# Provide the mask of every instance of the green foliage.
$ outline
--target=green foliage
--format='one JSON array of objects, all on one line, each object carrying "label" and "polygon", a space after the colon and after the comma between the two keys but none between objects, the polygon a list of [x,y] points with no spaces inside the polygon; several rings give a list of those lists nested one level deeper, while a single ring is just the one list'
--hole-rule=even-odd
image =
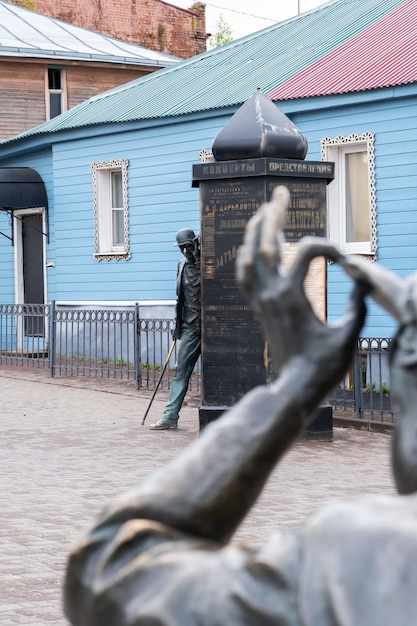
[{"label": "green foliage", "polygon": [[390,390],[388,386],[385,382],[383,382],[381,388],[381,390],[383,394],[388,396],[390,394]]},{"label": "green foliage", "polygon": [[20,6],[29,10],[35,10],[35,0],[21,0],[20,2]]},{"label": "green foliage", "polygon": [[390,395],[390,390],[386,382],[383,382],[380,389],[379,390],[375,382],[373,382],[372,385],[368,384],[367,383],[364,387],[364,391],[367,392],[377,393],[382,392],[382,394],[387,396]]},{"label": "green foliage", "polygon": [[142,368],[144,369],[155,370],[157,371],[161,369],[160,365],[150,364],[146,362],[142,364]]},{"label": "green foliage", "polygon": [[220,13],[216,25],[216,29],[214,33],[207,38],[207,45],[208,49],[215,48],[224,45],[233,41],[233,36],[232,29],[224,18]]},{"label": "green foliage", "polygon": [[120,367],[126,365],[126,362],[120,357],[116,357],[115,361],[110,360],[106,357],[104,357],[101,362],[105,365],[116,365]]}]

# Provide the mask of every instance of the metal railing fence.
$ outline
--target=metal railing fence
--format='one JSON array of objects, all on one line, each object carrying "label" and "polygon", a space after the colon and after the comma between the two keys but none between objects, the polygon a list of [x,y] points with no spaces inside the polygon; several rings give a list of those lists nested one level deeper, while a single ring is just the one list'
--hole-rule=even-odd
[{"label": "metal railing fence", "polygon": [[380,338],[359,338],[357,349],[354,356],[350,373],[343,383],[336,388],[329,399],[330,404],[334,407],[347,413],[352,412],[357,419],[395,424],[397,417],[396,411],[393,404],[391,391],[389,358],[392,340]]},{"label": "metal railing fence", "polygon": [[[137,322],[138,340],[140,348],[140,358],[141,366],[139,370],[140,374],[140,388],[154,389],[159,380],[168,354],[173,341],[172,336],[175,326],[175,320],[166,318],[148,319],[139,318],[138,313]],[[160,389],[169,389],[174,372],[174,369],[177,358],[177,346],[176,344],[173,354],[160,384]],[[201,360],[199,359],[195,367],[189,383],[189,392],[199,392],[201,380]]]},{"label": "metal railing fence", "polygon": [[16,366],[23,366],[35,368],[50,368],[48,342],[50,312],[50,305],[36,304],[0,304],[0,364]]},{"label": "metal railing fence", "polygon": [[84,309],[58,308],[52,303],[50,319],[50,360],[51,376],[61,375],[129,379],[137,377],[136,365],[137,361],[136,320],[136,314],[135,309]]},{"label": "metal railing fence", "polygon": [[[51,376],[70,376],[134,381],[138,389],[155,389],[172,342],[174,320],[165,318],[151,319],[141,318],[139,304],[128,307],[87,308],[61,305],[53,302],[44,305],[0,304],[0,365],[40,368],[49,368]],[[329,399],[330,404],[337,410],[362,420],[394,423],[396,419],[390,388],[389,355],[391,339],[360,338],[350,372],[343,383],[336,388]],[[176,361],[176,349],[161,382],[161,389],[169,389]],[[200,391],[200,360],[190,382],[190,390],[196,392]]]},{"label": "metal railing fence", "polygon": [[[46,305],[0,304],[0,365],[50,369],[50,376],[102,378],[135,381],[137,388],[154,389],[160,377],[172,340],[174,321],[170,319],[139,319],[139,306],[103,308],[87,308],[58,305],[54,302]],[[173,375],[177,354],[176,347],[160,385],[160,389],[169,389]],[[198,391],[200,383],[200,360],[190,380],[190,391]]]}]

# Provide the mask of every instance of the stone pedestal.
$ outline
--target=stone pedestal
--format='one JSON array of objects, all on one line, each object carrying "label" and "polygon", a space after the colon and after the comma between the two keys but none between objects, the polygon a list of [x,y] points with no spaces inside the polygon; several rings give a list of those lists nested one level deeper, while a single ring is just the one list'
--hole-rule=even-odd
[{"label": "stone pedestal", "polygon": [[[237,250],[241,244],[247,222],[263,203],[269,201],[275,185],[286,185],[291,197],[284,234],[291,249],[302,236],[326,236],[326,186],[334,176],[334,163],[267,158],[258,158],[193,165],[193,185],[200,188],[201,241],[202,247],[201,276],[202,304],[202,404],[200,408],[200,428],[217,418],[222,412],[233,405],[248,391],[257,385],[266,384],[275,373],[257,320],[236,282],[235,265]],[[332,430],[331,407],[325,407],[306,435],[310,438],[330,439]],[[318,314],[325,316],[325,263],[311,282],[317,288]],[[318,437],[312,436],[316,430]]]},{"label": "stone pedestal", "polygon": [[[317,415],[311,425],[306,430],[303,435],[303,439],[308,441],[332,441],[333,437],[333,418],[331,405],[327,404],[323,404],[319,407]],[[201,406],[199,410],[199,426],[200,432],[209,424],[219,418],[223,413],[230,408],[226,406]]]}]

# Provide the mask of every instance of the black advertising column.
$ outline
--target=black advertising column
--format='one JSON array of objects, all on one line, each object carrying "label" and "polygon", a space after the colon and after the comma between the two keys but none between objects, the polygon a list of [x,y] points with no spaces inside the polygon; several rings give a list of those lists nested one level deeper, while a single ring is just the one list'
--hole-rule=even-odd
[{"label": "black advertising column", "polygon": [[[201,268],[202,294],[202,405],[200,409],[200,426],[204,425],[225,408],[231,406],[248,391],[257,385],[265,384],[267,378],[263,354],[264,350],[261,330],[248,302],[241,292],[236,282],[235,265],[237,249],[241,245],[246,224],[262,203],[264,198],[264,187],[260,178],[243,176],[240,172],[255,167],[253,162],[226,162],[220,165],[221,175],[210,174],[216,166],[195,166],[194,176],[200,179],[201,234],[202,250]],[[210,177],[204,180],[205,172]]]},{"label": "black advertising column", "polygon": [[[263,203],[269,201],[274,187],[282,184],[288,187],[291,197],[285,230],[289,248],[303,236],[326,236],[326,185],[334,176],[333,163],[303,161],[308,146],[306,140],[290,121],[259,90],[238,111],[213,142],[214,162],[193,165],[193,185],[200,188],[201,241],[202,247],[201,272],[202,306],[202,403],[199,411],[200,429],[234,404],[248,391],[258,385],[267,384],[273,369],[258,321],[236,283],[235,264],[237,249],[241,245],[247,222]],[[329,416],[320,415],[311,427],[313,432],[310,438],[330,439],[332,432],[331,407]],[[313,283],[320,280],[323,293],[325,288],[325,268],[319,279],[313,276]],[[283,150],[290,158],[282,157]]]}]

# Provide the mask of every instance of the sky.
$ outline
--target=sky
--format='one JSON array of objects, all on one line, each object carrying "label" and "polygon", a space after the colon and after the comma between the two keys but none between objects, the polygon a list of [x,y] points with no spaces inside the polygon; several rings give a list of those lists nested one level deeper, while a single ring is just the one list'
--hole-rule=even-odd
[{"label": "sky", "polygon": [[[202,0],[206,6],[206,33],[213,33],[217,30],[216,25],[220,14],[232,30],[233,39],[236,39],[271,25],[276,22],[282,21],[296,15],[310,10],[325,3],[329,0],[218,0],[208,1]],[[183,8],[188,8],[193,4],[193,0],[169,0],[170,3]]]}]

